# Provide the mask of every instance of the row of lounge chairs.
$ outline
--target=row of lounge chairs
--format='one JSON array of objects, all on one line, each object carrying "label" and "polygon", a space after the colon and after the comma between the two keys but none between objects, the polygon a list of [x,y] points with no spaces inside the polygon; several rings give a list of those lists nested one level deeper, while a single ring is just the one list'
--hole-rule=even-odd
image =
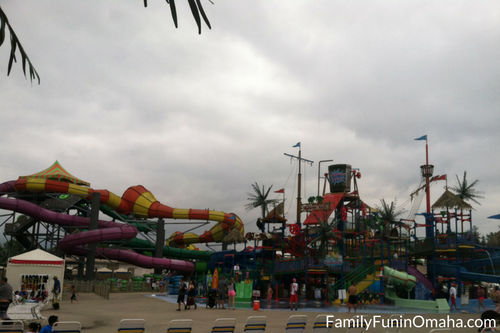
[{"label": "row of lounge chairs", "polygon": [[[146,327],[146,323],[144,319],[124,319],[120,321],[117,333],[145,333]],[[244,332],[251,333],[265,333],[268,319],[266,316],[250,316],[247,320],[245,325]],[[214,321],[211,333],[234,333],[236,325],[236,318],[219,318]],[[307,316],[303,315],[292,315],[288,320],[285,331],[289,333],[300,333],[304,332],[307,322]],[[167,333],[191,333],[193,325],[193,320],[189,319],[177,319],[171,321],[167,329]],[[74,321],[61,321],[55,323],[52,328],[52,333],[81,333],[81,323]],[[4,320],[0,326],[0,333],[24,333],[24,322],[21,320]],[[313,333],[329,333],[330,331],[326,324],[326,315],[319,315],[316,319],[313,328]]]},{"label": "row of lounge chairs", "polygon": [[[124,319],[119,322],[117,333],[145,333],[146,329],[146,323],[144,319]],[[243,332],[250,333],[265,333],[268,319],[266,316],[249,316],[246,322]],[[307,315],[292,315],[289,318],[285,327],[285,333],[301,333],[305,332],[307,324]],[[218,318],[214,322],[211,333],[234,333],[236,325],[236,318]],[[193,320],[189,319],[175,319],[170,322],[166,333],[192,333]],[[54,324],[52,330],[53,333],[81,333],[81,326],[80,322],[72,321],[62,321]],[[0,326],[0,333],[24,333],[24,324],[22,320],[4,320]],[[329,333],[333,332],[333,326],[328,327],[327,315],[318,315],[313,324],[311,333]],[[357,323],[347,327],[347,333],[361,333],[366,331],[367,327],[365,323]],[[401,321],[395,321],[390,326],[384,330],[384,333],[401,333]],[[428,333],[452,333],[451,329],[433,329]],[[488,332],[495,331],[495,328],[490,328],[482,332]]]}]

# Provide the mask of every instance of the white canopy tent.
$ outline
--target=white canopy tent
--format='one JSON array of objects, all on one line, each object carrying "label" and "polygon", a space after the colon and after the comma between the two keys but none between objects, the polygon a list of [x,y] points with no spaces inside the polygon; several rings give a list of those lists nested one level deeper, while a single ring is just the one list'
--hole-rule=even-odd
[{"label": "white canopy tent", "polygon": [[61,288],[63,288],[63,284],[65,265],[65,260],[39,249],[38,249],[13,257],[9,258],[6,270],[6,275],[8,282],[12,287],[14,291],[20,290],[23,283],[27,291],[48,291],[50,298],[54,283],[53,277],[57,276],[61,283]]}]

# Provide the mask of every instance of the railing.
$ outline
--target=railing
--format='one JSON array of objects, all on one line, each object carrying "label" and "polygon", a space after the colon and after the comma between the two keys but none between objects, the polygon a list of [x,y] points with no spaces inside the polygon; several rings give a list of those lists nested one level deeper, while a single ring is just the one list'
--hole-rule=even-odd
[{"label": "railing", "polygon": [[343,280],[344,284],[342,287],[342,280],[338,280],[335,284],[330,287],[330,296],[332,301],[338,298],[338,289],[347,289],[347,287],[351,285],[352,281],[356,284],[360,282],[365,279],[368,274],[372,274],[376,271],[374,266],[367,267],[363,265],[360,265],[352,271],[344,276]]},{"label": "railing", "polygon": [[[324,259],[306,258],[308,259],[296,259],[290,260],[276,261],[274,265],[274,274],[281,274],[286,273],[303,271],[307,268],[308,269],[325,269]],[[266,274],[268,270],[266,267]]]},{"label": "railing", "polygon": [[106,285],[100,284],[95,286],[95,294],[96,294],[104,298],[109,300],[110,292],[111,289],[109,285]]}]

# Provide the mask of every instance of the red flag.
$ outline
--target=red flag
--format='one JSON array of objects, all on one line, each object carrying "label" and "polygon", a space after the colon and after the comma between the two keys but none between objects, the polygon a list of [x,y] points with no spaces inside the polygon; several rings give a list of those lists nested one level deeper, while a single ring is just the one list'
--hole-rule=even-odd
[{"label": "red flag", "polygon": [[273,192],[276,193],[284,193],[285,189],[284,188],[276,191]]},{"label": "red flag", "polygon": [[433,181],[442,180],[447,180],[447,175],[445,174],[446,175],[438,176],[437,176],[432,179]]}]

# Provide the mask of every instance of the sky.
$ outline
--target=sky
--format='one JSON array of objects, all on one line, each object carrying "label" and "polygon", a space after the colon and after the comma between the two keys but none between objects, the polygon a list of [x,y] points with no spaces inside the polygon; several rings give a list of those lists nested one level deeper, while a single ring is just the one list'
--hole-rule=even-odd
[{"label": "sky", "polygon": [[[272,192],[285,187],[287,200],[284,212],[291,223],[296,221],[297,163],[283,154],[299,155],[295,144],[301,142],[301,156],[315,163],[302,165],[302,198],[318,195],[318,176],[325,173],[329,164],[350,164],[362,173],[358,183],[360,196],[370,207],[380,205],[380,199],[404,204],[420,183],[420,165],[426,164],[425,141],[413,140],[426,134],[428,138],[429,163],[435,165],[435,175],[448,174],[448,185],[453,187],[466,170],[469,182],[480,180],[476,188],[484,193],[479,205],[473,203],[473,218],[481,233],[498,232],[499,221],[486,218],[500,212],[500,151],[498,147],[500,140],[500,1],[399,1],[275,0],[271,1],[201,0],[212,27],[203,26],[200,35],[186,1],[177,1],[179,27],[175,29],[167,2],[150,0],[146,9],[141,1],[72,1],[0,0],[0,4],[41,78],[40,85],[24,78],[20,60],[7,77],[10,44],[0,46],[0,110],[1,114],[0,149],[0,183],[43,170],[58,160],[69,172],[91,183],[91,187],[121,195],[129,186],[144,185],[161,202],[173,207],[220,210],[240,215],[248,231],[258,231],[255,222],[261,210],[245,211],[254,182],[271,189],[273,199],[282,197]],[[445,181],[432,186],[431,204],[444,192]],[[183,226],[167,225],[167,236]]]}]

